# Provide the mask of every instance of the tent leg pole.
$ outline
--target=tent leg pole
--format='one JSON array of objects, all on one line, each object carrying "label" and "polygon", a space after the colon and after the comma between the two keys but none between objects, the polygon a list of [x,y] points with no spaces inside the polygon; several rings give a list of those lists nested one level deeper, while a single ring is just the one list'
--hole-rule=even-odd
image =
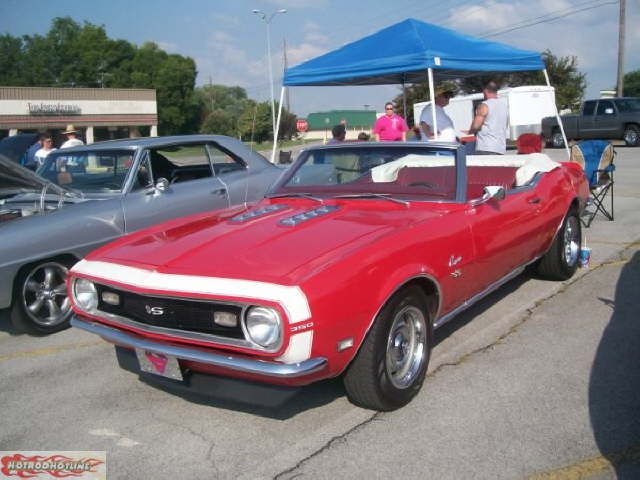
[{"label": "tent leg pole", "polygon": [[283,86],[281,90],[279,107],[277,119],[276,124],[276,128],[274,133],[273,146],[271,158],[271,163],[275,164],[275,154],[277,147],[277,141],[278,137],[281,118],[283,102],[285,90],[286,87]]},{"label": "tent leg pole", "polygon": [[403,98],[403,110],[405,122],[407,121],[407,111],[406,94],[406,90],[405,86],[404,75],[403,76],[402,86]]},{"label": "tent leg pole", "polygon": [[[567,158],[570,159],[570,152],[567,139],[562,121],[558,111],[556,102],[554,101],[554,109],[556,118],[561,131],[564,142],[565,148],[567,154]],[[543,71],[548,88],[551,86],[548,74],[546,68]],[[555,100],[555,91],[554,93],[554,98]]]},{"label": "tent leg pole", "polygon": [[436,115],[435,102],[434,84],[433,77],[433,72],[432,68],[428,68],[428,73],[429,89],[431,102],[432,112],[432,116],[434,139],[437,140],[438,138],[438,131]]}]

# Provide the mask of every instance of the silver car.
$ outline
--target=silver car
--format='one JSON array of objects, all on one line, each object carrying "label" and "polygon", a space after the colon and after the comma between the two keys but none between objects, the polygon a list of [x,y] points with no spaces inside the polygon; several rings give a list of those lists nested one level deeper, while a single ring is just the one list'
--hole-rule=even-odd
[{"label": "silver car", "polygon": [[123,235],[168,219],[258,200],[283,171],[234,138],[209,135],[186,136],[143,138],[112,141],[55,151],[51,153],[35,174],[0,154],[0,308],[11,308],[12,323],[19,330],[43,334],[52,333],[67,327],[70,309],[64,280],[69,268],[91,250]]}]

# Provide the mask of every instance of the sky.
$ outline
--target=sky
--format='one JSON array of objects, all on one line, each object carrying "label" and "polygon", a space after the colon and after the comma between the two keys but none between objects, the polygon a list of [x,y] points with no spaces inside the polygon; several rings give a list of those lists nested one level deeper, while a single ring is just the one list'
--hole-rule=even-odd
[{"label": "sky", "polygon": [[[108,36],[113,39],[124,39],[138,45],[151,40],[166,51],[194,58],[198,69],[197,86],[210,83],[245,87],[250,98],[262,101],[270,98],[266,24],[251,11],[258,8],[268,14],[284,8],[288,12],[275,15],[271,22],[271,52],[276,101],[279,95],[283,68],[283,43],[286,39],[288,65],[292,66],[337,48],[410,17],[476,36],[490,35],[487,39],[541,52],[548,48],[555,56],[577,55],[579,70],[587,75],[586,98],[598,98],[600,90],[616,87],[619,3],[615,0],[397,0],[393,1],[282,0],[0,0],[0,34],[21,35],[47,34],[53,18],[68,16],[79,22],[85,21],[105,27]],[[384,103],[400,93],[400,86],[377,86],[373,87],[298,87],[290,89],[290,109],[302,118],[311,112],[335,109],[374,109],[382,112]],[[640,50],[634,47],[640,43],[640,0],[627,0],[626,5],[626,29],[625,72],[640,69]],[[508,29],[534,23],[526,28]]]}]

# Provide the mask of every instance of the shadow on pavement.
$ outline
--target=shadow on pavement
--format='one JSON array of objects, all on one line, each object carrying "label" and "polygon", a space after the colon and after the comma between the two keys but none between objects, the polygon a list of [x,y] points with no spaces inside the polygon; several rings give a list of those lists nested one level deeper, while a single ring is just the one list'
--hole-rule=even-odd
[{"label": "shadow on pavement", "polygon": [[614,299],[598,298],[612,309],[612,315],[599,343],[591,372],[589,387],[589,411],[595,439],[601,453],[615,467],[618,478],[638,478],[638,467],[640,463],[640,271],[640,252],[636,252],[631,259],[623,268],[617,283]]},{"label": "shadow on pavement", "polygon": [[456,331],[469,323],[496,303],[516,291],[525,283],[532,278],[534,278],[532,271],[526,269],[522,274],[511,280],[487,296],[459,314],[448,322],[435,331],[435,345],[439,344]]},{"label": "shadow on pavement", "polygon": [[154,388],[158,388],[166,392],[180,397],[190,402],[213,407],[235,410],[278,420],[286,420],[304,411],[328,404],[346,394],[339,378],[321,381],[304,387],[285,387],[191,372],[186,375],[184,382],[179,382],[147,373],[141,373],[136,355],[130,350],[116,347],[116,354],[120,367],[139,376],[140,380]]},{"label": "shadow on pavement", "polygon": [[0,309],[0,331],[5,332],[11,335],[22,335],[23,333],[15,328],[12,323],[10,319],[10,309]]}]

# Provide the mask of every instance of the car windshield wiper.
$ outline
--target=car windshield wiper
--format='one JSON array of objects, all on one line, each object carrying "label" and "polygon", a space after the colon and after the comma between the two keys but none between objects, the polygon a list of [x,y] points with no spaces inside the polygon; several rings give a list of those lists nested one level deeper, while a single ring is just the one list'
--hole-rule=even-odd
[{"label": "car windshield wiper", "polygon": [[324,203],[324,200],[309,193],[295,192],[285,193],[269,195],[265,195],[265,198],[272,198],[295,197],[301,197],[310,199],[316,201],[320,203]]},{"label": "car windshield wiper", "polygon": [[348,194],[338,195],[332,198],[380,198],[388,200],[393,202],[402,204],[409,207],[409,202],[392,197],[388,194],[376,193],[357,193],[355,194]]}]

